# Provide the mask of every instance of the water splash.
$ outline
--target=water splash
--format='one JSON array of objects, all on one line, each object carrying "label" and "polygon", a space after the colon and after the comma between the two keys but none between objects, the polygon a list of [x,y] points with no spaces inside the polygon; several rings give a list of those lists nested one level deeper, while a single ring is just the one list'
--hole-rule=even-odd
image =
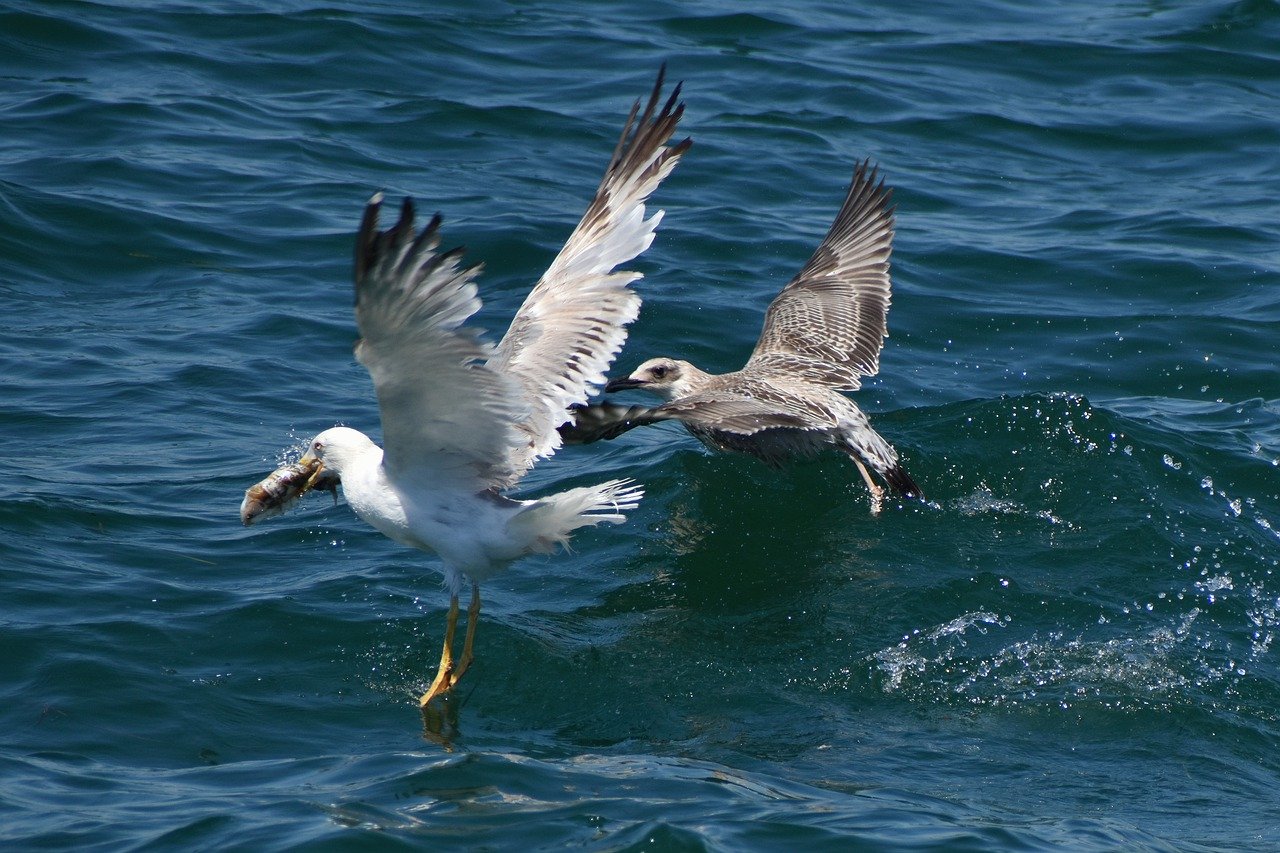
[{"label": "water splash", "polygon": [[1006,627],[1009,620],[991,612],[979,611],[965,614],[927,631],[915,631],[896,645],[873,654],[872,658],[886,677],[883,689],[887,692],[895,692],[904,689],[908,684],[925,678],[935,666],[945,667],[955,660],[960,651],[966,647],[965,633],[971,628],[985,634],[988,626]]}]

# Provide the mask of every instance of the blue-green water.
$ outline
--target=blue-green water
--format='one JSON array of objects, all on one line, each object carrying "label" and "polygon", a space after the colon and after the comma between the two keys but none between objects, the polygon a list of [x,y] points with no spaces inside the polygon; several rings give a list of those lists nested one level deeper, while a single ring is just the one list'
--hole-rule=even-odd
[{"label": "blue-green water", "polygon": [[[8,849],[377,848],[595,849],[1227,849],[1280,847],[1280,216],[1280,5],[1274,2],[824,3],[763,4],[82,2],[17,0],[0,11],[0,696],[0,843]],[[339,421],[377,432],[371,384],[351,356],[350,248],[364,200],[380,187],[445,215],[445,235],[484,263],[485,324],[500,329],[569,231],[593,190],[626,111],[664,60],[685,86],[691,152],[654,199],[668,214],[641,266],[646,304],[618,368],[660,352],[731,370],[750,352],[764,307],[825,232],[856,160],[873,157],[896,190],[895,294],[882,374],[857,395],[932,499],[871,515],[855,470],[835,457],[774,472],[746,458],[710,457],[681,430],[664,427],[561,453],[524,483],[528,494],[634,475],[649,492],[626,526],[578,535],[573,553],[523,560],[487,588],[478,655],[441,737],[425,736],[415,697],[434,671],[446,603],[431,557],[401,549],[323,498],[251,530],[237,522],[239,497],[288,447]]]}]

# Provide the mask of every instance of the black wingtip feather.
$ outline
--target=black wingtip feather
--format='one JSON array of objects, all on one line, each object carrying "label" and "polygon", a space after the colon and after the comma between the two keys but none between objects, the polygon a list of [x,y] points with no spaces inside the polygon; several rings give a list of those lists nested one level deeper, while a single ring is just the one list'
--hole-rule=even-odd
[{"label": "black wingtip feather", "polygon": [[565,445],[587,444],[602,440],[611,440],[634,428],[655,423],[663,419],[657,416],[656,410],[640,405],[626,406],[605,402],[571,406],[572,418],[557,429]]},{"label": "black wingtip feather", "polygon": [[900,464],[882,473],[885,481],[894,492],[905,497],[917,498],[924,501],[925,497],[922,490]]},{"label": "black wingtip feather", "polygon": [[379,191],[370,198],[365,207],[357,236],[354,255],[354,278],[358,283],[367,272],[374,258],[374,246],[378,236],[378,225],[379,215],[384,196],[383,192]]}]

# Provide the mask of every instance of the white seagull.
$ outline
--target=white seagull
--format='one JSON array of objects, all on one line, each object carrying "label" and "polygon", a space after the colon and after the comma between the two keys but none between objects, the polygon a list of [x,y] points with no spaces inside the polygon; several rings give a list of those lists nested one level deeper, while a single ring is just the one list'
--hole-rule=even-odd
[{"label": "white seagull", "polygon": [[[636,101],[594,198],[569,239],[520,307],[501,341],[495,347],[468,321],[481,305],[474,282],[481,266],[459,267],[462,249],[438,252],[440,216],[415,234],[413,201],[406,198],[397,224],[379,232],[380,192],[368,202],[357,239],[355,255],[355,316],[361,337],[354,354],[372,377],[379,404],[384,448],[356,429],[340,426],[319,433],[299,462],[283,467],[247,491],[241,510],[243,523],[280,512],[311,488],[334,489],[339,482],[354,513],[393,540],[439,555],[451,599],[440,666],[420,705],[450,691],[470,666],[480,606],[479,584],[524,554],[550,552],[579,527],[624,521],[623,511],[636,508],[643,490],[630,480],[616,480],[524,501],[505,496],[539,458],[551,456],[562,443],[556,429],[605,382],[605,372],[626,339],[625,325],[637,316],[641,298],[628,287],[641,273],[614,270],[648,249],[663,211],[645,218],[645,201],[673,169],[692,141],[669,143],[683,111],[679,85],[659,110],[663,76],[661,71],[642,114]],[[472,593],[463,652],[455,662],[452,649],[464,579],[471,581]]]},{"label": "white seagull", "polygon": [[635,427],[676,419],[710,449],[746,452],[776,467],[789,458],[812,456],[826,449],[838,449],[855,463],[872,496],[872,511],[878,513],[884,493],[867,469],[900,495],[923,497],[922,491],[901,465],[897,451],[872,428],[866,415],[842,391],[858,390],[862,377],[877,374],[890,301],[889,261],[894,233],[890,191],[867,161],[857,167],[846,198],[829,231],[803,269],[779,293],[768,308],[757,345],[743,369],[723,374],[709,374],[688,362],[664,357],[647,360],[628,376],[608,382],[606,392],[644,388],[670,401],[655,408],[600,403],[575,409],[575,420],[561,427],[562,437],[571,444],[614,438]]}]

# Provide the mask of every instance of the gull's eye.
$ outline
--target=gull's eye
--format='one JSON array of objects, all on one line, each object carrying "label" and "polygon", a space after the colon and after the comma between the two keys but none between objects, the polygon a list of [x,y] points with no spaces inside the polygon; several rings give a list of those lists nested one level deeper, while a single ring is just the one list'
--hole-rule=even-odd
[{"label": "gull's eye", "polygon": [[657,366],[651,369],[651,375],[656,379],[663,379],[668,372],[668,368],[664,366]]}]

